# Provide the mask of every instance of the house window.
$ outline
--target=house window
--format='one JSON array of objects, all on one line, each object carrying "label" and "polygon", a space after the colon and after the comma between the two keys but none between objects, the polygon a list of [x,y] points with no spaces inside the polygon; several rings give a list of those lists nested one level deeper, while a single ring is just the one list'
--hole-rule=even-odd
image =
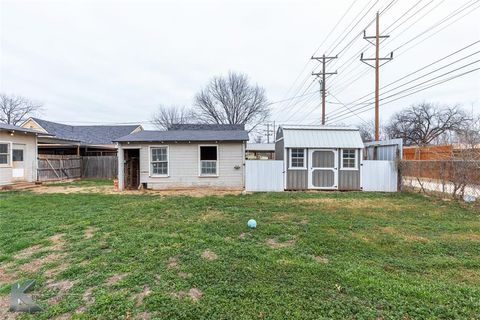
[{"label": "house window", "polygon": [[217,153],[217,146],[200,146],[200,175],[217,175],[217,160],[218,162]]},{"label": "house window", "polygon": [[12,154],[13,161],[24,161],[24,154],[22,149],[13,149]]},{"label": "house window", "polygon": [[7,143],[0,143],[0,164],[7,165],[9,164],[9,160],[10,156],[9,151],[9,144]]},{"label": "house window", "polygon": [[291,149],[290,150],[290,168],[298,168],[303,169],[306,167],[305,164],[305,149],[295,148]]},{"label": "house window", "polygon": [[356,155],[357,153],[355,149],[343,149],[342,152],[342,169],[357,169],[357,162]]},{"label": "house window", "polygon": [[154,175],[164,175],[162,176],[168,175],[168,147],[152,147],[151,150],[151,174]]}]

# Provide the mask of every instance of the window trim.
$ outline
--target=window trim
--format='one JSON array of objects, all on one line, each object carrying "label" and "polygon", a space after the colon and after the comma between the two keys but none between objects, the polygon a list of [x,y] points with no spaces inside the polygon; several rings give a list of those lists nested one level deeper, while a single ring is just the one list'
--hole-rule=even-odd
[{"label": "window trim", "polygon": [[0,144],[5,144],[8,146],[7,155],[7,163],[5,164],[0,164],[0,167],[12,167],[13,165],[13,151],[12,153],[13,147],[13,143],[9,141],[0,141]]},{"label": "window trim", "polygon": [[[288,160],[288,170],[306,170],[307,168],[307,152],[306,148],[289,148],[288,155],[289,156]],[[295,149],[299,149],[303,150],[303,167],[293,167],[292,164],[292,150]]]},{"label": "window trim", "polygon": [[[201,178],[208,177],[219,177],[219,169],[220,167],[219,162],[220,164],[219,157],[219,145],[217,144],[200,144],[202,145],[198,145],[198,177],[203,177]],[[201,147],[214,147],[212,146],[216,147],[216,154],[217,158],[216,163],[216,174],[202,174],[201,167]]]},{"label": "window trim", "polygon": [[[149,162],[148,160],[149,168],[149,177],[169,177],[170,171],[170,155],[169,146],[167,145],[152,145],[150,146],[149,147]],[[158,148],[163,148],[167,150],[167,174],[153,174],[152,169],[152,149],[156,149]]]},{"label": "window trim", "polygon": [[[359,162],[358,155],[358,149],[354,148],[342,148],[341,151],[340,169],[343,170],[349,170],[354,171],[358,170],[358,160]],[[354,162],[355,166],[353,167],[344,167],[344,159],[343,154],[344,150],[354,150],[355,153],[353,154],[355,155]],[[347,158],[350,159],[352,158]]]}]

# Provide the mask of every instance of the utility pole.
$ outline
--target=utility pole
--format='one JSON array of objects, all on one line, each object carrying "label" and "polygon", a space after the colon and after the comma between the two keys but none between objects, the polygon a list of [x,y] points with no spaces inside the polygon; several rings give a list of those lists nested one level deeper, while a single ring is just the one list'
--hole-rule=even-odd
[{"label": "utility pole", "polygon": [[[384,58],[380,58],[380,39],[387,38],[390,36],[386,35],[380,35],[379,11],[376,14],[376,32],[375,36],[366,36],[366,31],[364,31],[364,39],[370,43],[375,46],[375,58],[364,58],[362,52],[360,59],[361,61],[375,69],[375,141],[379,141],[379,70],[381,66],[393,59],[393,52],[390,53],[390,57]],[[375,61],[374,65],[372,65],[366,61]],[[375,41],[374,43],[369,39],[374,39]],[[385,61],[384,63],[380,64],[380,61]]]},{"label": "utility pole", "polygon": [[326,57],[325,54],[320,57],[315,57],[313,56],[310,58],[318,61],[322,63],[322,68],[321,72],[316,73],[312,72],[312,75],[319,77],[321,77],[320,84],[320,88],[322,104],[322,125],[325,125],[326,109],[326,76],[329,75],[337,74],[337,71],[333,72],[326,72],[326,64],[330,61],[339,57],[336,56],[332,57]]}]

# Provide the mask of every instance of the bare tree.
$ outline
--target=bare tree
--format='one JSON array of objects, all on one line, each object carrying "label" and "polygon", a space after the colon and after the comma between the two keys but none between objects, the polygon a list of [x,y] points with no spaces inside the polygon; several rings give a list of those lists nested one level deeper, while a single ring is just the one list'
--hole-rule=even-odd
[{"label": "bare tree", "polygon": [[231,124],[244,124],[251,130],[268,118],[270,113],[268,106],[265,90],[257,85],[250,85],[248,77],[244,74],[230,72],[227,77],[214,77],[207,86],[198,93],[195,98],[195,112],[198,116],[199,120],[206,123]]},{"label": "bare tree", "polygon": [[191,110],[185,107],[173,106],[168,107],[160,105],[156,113],[152,117],[153,124],[160,129],[168,129],[171,125],[176,124],[182,124],[195,122]]},{"label": "bare tree", "polygon": [[[356,126],[359,130],[363,142],[367,142],[374,141],[375,139],[375,124],[374,120],[371,120],[364,122]],[[384,125],[380,125],[380,140],[382,140],[386,139],[385,127]]]},{"label": "bare tree", "polygon": [[0,94],[0,122],[13,125],[19,125],[29,117],[34,115],[42,110],[42,104],[30,100],[24,97],[14,95]]},{"label": "bare tree", "polygon": [[426,145],[439,140],[446,135],[456,131],[462,129],[465,124],[468,120],[468,116],[462,109],[457,106],[449,107],[442,107],[429,103],[423,103],[414,105],[393,115],[389,123],[386,128],[387,133],[390,138],[403,138],[405,145]]}]

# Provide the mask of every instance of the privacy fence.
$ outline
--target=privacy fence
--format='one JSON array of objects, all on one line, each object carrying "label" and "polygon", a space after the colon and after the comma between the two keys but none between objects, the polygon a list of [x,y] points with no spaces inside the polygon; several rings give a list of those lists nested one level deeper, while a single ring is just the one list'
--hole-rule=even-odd
[{"label": "privacy fence", "polygon": [[118,164],[116,156],[84,156],[58,155],[39,155],[38,160],[38,168],[37,181],[55,181],[68,179],[85,178],[112,179],[116,177],[118,172]]},{"label": "privacy fence", "polygon": [[471,199],[480,197],[480,161],[476,160],[470,160],[452,159],[450,160],[413,160],[401,161],[400,168],[403,179],[403,187],[415,189],[425,193],[438,193],[455,198]]}]

